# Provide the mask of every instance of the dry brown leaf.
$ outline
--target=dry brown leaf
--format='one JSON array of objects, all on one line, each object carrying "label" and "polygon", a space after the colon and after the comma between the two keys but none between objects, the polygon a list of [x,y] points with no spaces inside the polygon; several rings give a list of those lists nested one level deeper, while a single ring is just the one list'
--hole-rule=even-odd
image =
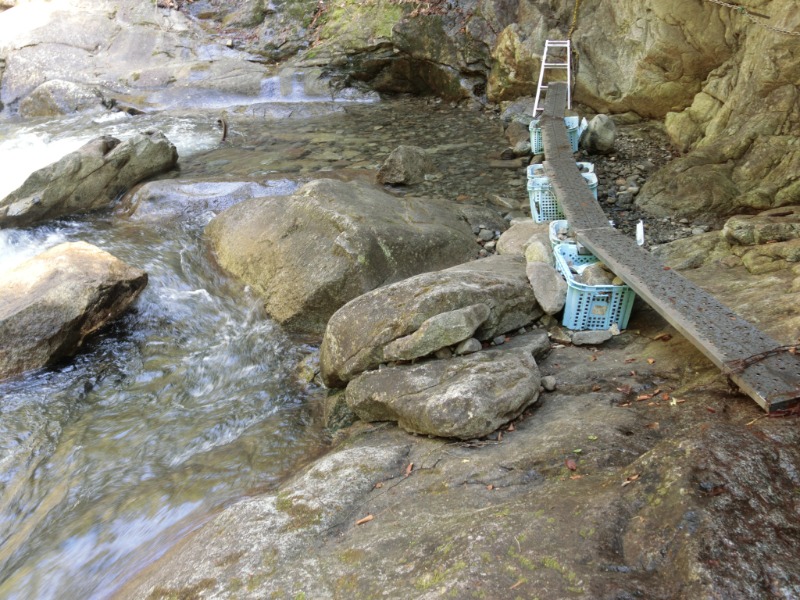
[{"label": "dry brown leaf", "polygon": [[658,430],[660,427],[660,426],[659,422],[654,422],[647,424],[645,427],[648,429],[654,430]]},{"label": "dry brown leaf", "polygon": [[656,362],[655,359],[651,358],[648,358],[647,360],[648,364],[654,364]]},{"label": "dry brown leaf", "polygon": [[665,392],[661,394],[661,398],[662,400],[667,401],[670,399],[669,393]]},{"label": "dry brown leaf", "polygon": [[491,484],[490,484],[486,486],[486,489],[490,491],[494,490],[494,486]]},{"label": "dry brown leaf", "polygon": [[577,465],[574,459],[565,459],[565,464],[569,470],[573,471],[577,470]]},{"label": "dry brown leaf", "polygon": [[625,482],[622,483],[622,487],[626,486],[635,481],[640,477],[640,474],[636,473],[626,478]]},{"label": "dry brown leaf", "polygon": [[508,589],[512,590],[516,589],[523,584],[526,580],[524,578],[519,580]]},{"label": "dry brown leaf", "polygon": [[372,521],[374,519],[374,515],[370,514],[357,521],[356,520],[356,525],[361,525],[368,522]]},{"label": "dry brown leaf", "polygon": [[590,362],[591,361],[596,361],[597,359],[597,355],[593,354],[589,357]]},{"label": "dry brown leaf", "polygon": [[616,390],[626,395],[631,393],[632,392],[632,388],[631,386],[626,384],[620,387],[616,388]]},{"label": "dry brown leaf", "polygon": [[577,480],[582,478],[584,476],[579,474],[574,474],[570,476],[571,481],[572,480]]},{"label": "dry brown leaf", "polygon": [[404,477],[408,477],[411,473],[413,469],[414,463],[410,462],[407,466],[404,472]]},{"label": "dry brown leaf", "polygon": [[379,489],[383,487],[383,483],[381,482],[377,482],[374,487]]},{"label": "dry brown leaf", "polygon": [[635,370],[631,370],[630,373],[631,376],[634,377],[636,376],[636,372]]},{"label": "dry brown leaf", "polygon": [[619,407],[630,407],[631,405],[630,401],[629,402],[623,403],[616,405]]},{"label": "dry brown leaf", "polygon": [[600,385],[596,384],[592,386],[592,391],[596,392],[601,390],[602,389]]},{"label": "dry brown leaf", "polygon": [[502,431],[499,431],[498,434],[497,441],[500,442],[502,441],[503,434]]},{"label": "dry brown leaf", "polygon": [[636,397],[636,401],[642,401],[651,399],[653,396],[653,394],[641,394],[643,395],[639,395]]},{"label": "dry brown leaf", "polygon": [[668,333],[664,332],[657,335],[652,339],[655,341],[662,341],[666,342],[672,339],[672,335]]},{"label": "dry brown leaf", "polygon": [[515,427],[513,423],[510,423],[507,429],[508,432],[512,432],[515,431]]},{"label": "dry brown leaf", "polygon": [[624,360],[625,363],[631,363],[636,361],[638,359],[634,358],[629,358]]}]

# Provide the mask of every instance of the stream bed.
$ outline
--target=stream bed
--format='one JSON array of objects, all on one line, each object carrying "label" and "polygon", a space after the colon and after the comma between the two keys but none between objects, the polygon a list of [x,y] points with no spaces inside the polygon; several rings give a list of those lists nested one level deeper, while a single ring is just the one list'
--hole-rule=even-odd
[{"label": "stream bed", "polygon": [[101,133],[125,137],[138,130],[161,129],[180,150],[179,170],[163,177],[188,185],[211,181],[209,196],[166,211],[167,217],[147,218],[153,207],[139,205],[134,213],[121,207],[23,230],[0,230],[0,269],[5,269],[60,242],[85,240],[148,272],[149,284],[127,315],[91,339],[74,359],[0,383],[0,598],[104,598],[230,501],[270,489],[326,448],[326,434],[313,419],[313,401],[322,391],[301,381],[297,374],[299,363],[316,354],[317,341],[290,335],[267,317],[258,298],[218,269],[202,238],[203,229],[219,210],[233,202],[224,191],[230,182],[254,182],[263,194],[286,195],[308,180],[328,176],[370,180],[390,151],[403,142],[427,148],[439,172],[407,194],[483,204],[491,193],[525,198],[524,170],[498,168],[489,161],[505,147],[500,122],[441,102],[407,98],[384,102],[255,104],[228,108],[229,136],[220,142],[219,106],[137,116],[74,116],[48,122],[0,123],[0,164],[16,164],[3,181],[0,198],[20,184],[28,171],[42,167]]}]

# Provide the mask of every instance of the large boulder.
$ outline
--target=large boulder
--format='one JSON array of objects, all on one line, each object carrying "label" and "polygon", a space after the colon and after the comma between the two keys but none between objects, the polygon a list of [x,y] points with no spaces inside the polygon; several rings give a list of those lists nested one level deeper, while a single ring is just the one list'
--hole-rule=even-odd
[{"label": "large boulder", "polygon": [[583,134],[580,141],[581,146],[590,154],[607,154],[613,151],[616,138],[616,126],[614,122],[608,115],[602,114],[598,114],[589,121],[587,129]]},{"label": "large boulder", "polygon": [[79,349],[86,337],[123,313],[147,284],[147,273],[128,265],[104,251],[85,242],[63,243],[44,252],[0,275],[0,378],[41,367],[73,354]]},{"label": "large boulder", "polygon": [[[424,356],[438,349],[472,337],[486,340],[529,324],[543,314],[537,304],[525,272],[525,261],[520,257],[492,256],[438,272],[422,274],[375,290],[351,301],[336,312],[328,322],[320,352],[320,370],[326,386],[339,387],[363,371],[375,368],[386,361],[399,359],[398,350],[402,347],[404,360]],[[450,325],[457,321],[459,327],[442,327],[444,320]]]},{"label": "large boulder", "polygon": [[448,267],[475,258],[478,248],[469,225],[445,204],[429,200],[401,200],[370,185],[319,179],[306,184],[289,197],[251,199],[226,210],[210,223],[206,231],[221,266],[251,286],[264,297],[267,310],[273,318],[295,330],[321,334],[330,316],[348,301],[380,286],[424,272]]},{"label": "large boulder", "polygon": [[0,227],[21,227],[68,215],[90,211],[108,206],[123,192],[143,180],[171,169],[177,162],[177,150],[161,132],[137,133],[124,142],[109,136],[96,138],[58,161],[31,174],[22,186],[0,201]]},{"label": "large boulder", "polygon": [[19,109],[19,115],[24,118],[39,117],[50,117],[88,110],[104,110],[102,93],[90,86],[57,79],[44,82],[20,102]]},{"label": "large boulder", "polygon": [[346,392],[347,404],[363,421],[396,421],[403,429],[415,433],[463,439],[481,438],[519,415],[527,407],[539,398],[540,374],[533,355],[541,354],[549,348],[547,333],[541,330],[530,334],[519,336],[509,343],[495,348],[452,359],[428,361],[420,364],[389,367],[361,374],[349,383]]}]

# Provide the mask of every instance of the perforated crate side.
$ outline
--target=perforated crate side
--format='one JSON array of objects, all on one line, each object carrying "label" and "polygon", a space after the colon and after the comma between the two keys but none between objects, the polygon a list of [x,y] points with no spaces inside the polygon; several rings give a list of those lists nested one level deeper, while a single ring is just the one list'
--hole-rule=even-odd
[{"label": "perforated crate side", "polygon": [[539,223],[556,219],[564,219],[565,215],[552,190],[552,186],[532,186],[529,181],[528,191],[531,213],[534,220]]},{"label": "perforated crate side", "polygon": [[[580,124],[579,117],[565,117],[564,120],[571,146],[572,152],[577,152],[579,139],[582,132],[579,128]],[[529,126],[532,154],[538,154],[543,153],[544,149],[541,129],[537,118],[530,122]]]}]

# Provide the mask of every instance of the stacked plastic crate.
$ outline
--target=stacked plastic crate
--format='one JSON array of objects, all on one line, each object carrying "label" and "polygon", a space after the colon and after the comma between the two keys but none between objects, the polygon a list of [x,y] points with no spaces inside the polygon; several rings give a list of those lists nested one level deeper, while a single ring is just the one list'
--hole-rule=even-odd
[{"label": "stacked plastic crate", "polygon": [[[549,179],[545,174],[542,164],[532,164],[527,169],[527,187],[532,218],[538,223],[564,218],[564,213],[556,197]],[[577,162],[577,166],[596,200],[598,183],[593,164],[586,162]]]}]

